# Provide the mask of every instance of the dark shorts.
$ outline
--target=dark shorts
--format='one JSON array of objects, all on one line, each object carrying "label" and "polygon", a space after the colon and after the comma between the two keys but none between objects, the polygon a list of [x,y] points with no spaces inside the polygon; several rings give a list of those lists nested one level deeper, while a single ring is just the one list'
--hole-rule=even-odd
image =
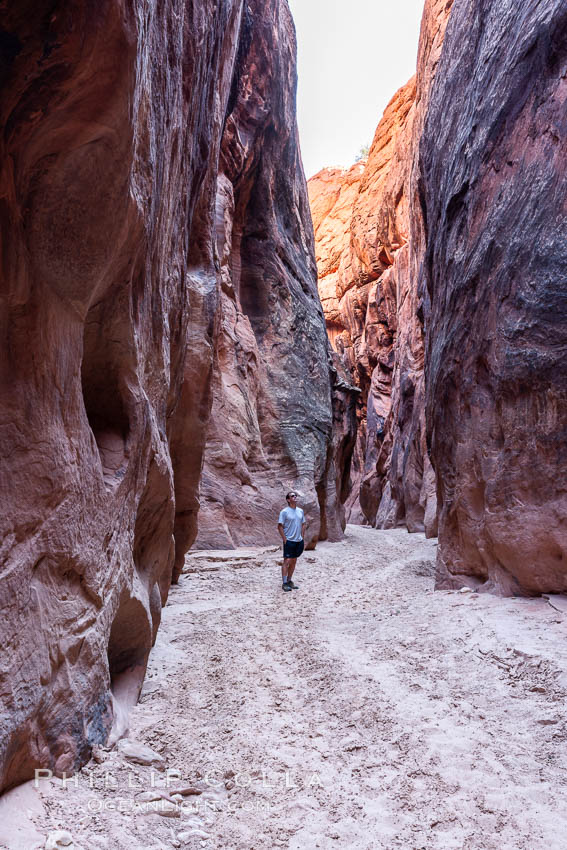
[{"label": "dark shorts", "polygon": [[296,558],[300,556],[303,552],[304,548],[304,541],[293,541],[287,540],[283,547],[283,554],[284,558]]}]

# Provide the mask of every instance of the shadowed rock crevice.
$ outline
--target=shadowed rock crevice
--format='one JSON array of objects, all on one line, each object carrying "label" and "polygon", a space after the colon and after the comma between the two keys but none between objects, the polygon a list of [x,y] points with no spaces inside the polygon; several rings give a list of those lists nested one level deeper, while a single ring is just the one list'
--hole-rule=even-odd
[{"label": "shadowed rock crevice", "polygon": [[86,415],[99,453],[105,487],[111,491],[117,487],[126,474],[129,454],[130,422],[128,407],[132,405],[132,400],[128,398],[127,373],[133,371],[127,352],[132,349],[127,342],[112,338],[113,332],[120,336],[125,323],[116,319],[117,304],[121,301],[113,291],[105,302],[96,304],[87,313],[83,343],[83,355],[81,369],[81,383]]},{"label": "shadowed rock crevice", "polygon": [[[124,735],[128,727],[128,713],[138,700],[143,683],[150,650],[155,638],[151,615],[148,609],[148,602],[144,589],[134,582],[133,592],[138,592],[139,596],[124,593],[111,626],[107,652],[112,700],[113,723],[110,735],[110,744],[114,742]],[[157,625],[159,621],[160,605],[157,611]]]},{"label": "shadowed rock crevice", "polygon": [[111,627],[108,648],[108,661],[111,684],[121,674],[140,666],[144,669],[151,646],[151,628],[147,610],[141,600],[128,596],[120,605]]}]

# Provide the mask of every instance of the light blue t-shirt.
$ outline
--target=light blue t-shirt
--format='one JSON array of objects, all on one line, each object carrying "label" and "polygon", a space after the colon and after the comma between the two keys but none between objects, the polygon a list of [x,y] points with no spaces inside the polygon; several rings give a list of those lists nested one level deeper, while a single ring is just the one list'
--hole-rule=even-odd
[{"label": "light blue t-shirt", "polygon": [[289,506],[280,511],[278,523],[282,525],[286,539],[293,542],[298,542],[302,540],[302,525],[304,521],[304,511],[298,507],[294,509]]}]

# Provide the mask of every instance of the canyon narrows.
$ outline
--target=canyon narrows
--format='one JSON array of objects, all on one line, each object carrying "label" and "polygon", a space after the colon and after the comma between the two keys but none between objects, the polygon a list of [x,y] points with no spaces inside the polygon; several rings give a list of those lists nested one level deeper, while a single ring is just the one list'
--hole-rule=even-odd
[{"label": "canyon narrows", "polygon": [[393,97],[378,127],[367,160],[346,169],[325,169],[309,180],[319,271],[319,287],[331,341],[361,392],[357,409],[358,430],[348,499],[349,519],[389,529],[398,525],[439,536],[438,587],[459,587],[464,583],[510,595],[567,591],[567,492],[565,488],[567,404],[565,354],[567,349],[566,134],[567,15],[563,4],[554,0],[517,7],[503,0],[452,3],[427,0],[423,18],[416,76]]},{"label": "canyon narrows", "polygon": [[437,533],[435,478],[426,447],[424,392],[424,348],[423,299],[417,283],[425,249],[422,217],[418,194],[420,140],[430,92],[452,3],[428,0],[424,11],[416,76],[393,97],[379,124],[366,161],[354,165],[349,171],[325,170],[308,181],[316,238],[320,293],[331,339],[361,391],[358,406],[358,428],[349,505],[351,521],[364,521],[385,529],[404,523],[410,531],[427,531],[430,536]]},{"label": "canyon narrows", "polygon": [[[342,540],[346,522],[392,530],[391,538],[370,528],[349,529],[350,543],[313,554],[315,595],[303,611],[296,591],[290,601],[301,674],[317,696],[288,690],[298,706],[321,713],[329,737],[337,727],[347,742],[336,760],[337,773],[362,746],[350,747],[343,718],[351,699],[333,665],[366,636],[374,599],[361,597],[368,585],[385,609],[375,623],[375,643],[389,643],[379,658],[363,651],[353,683],[363,704],[365,679],[379,692],[400,655],[411,657],[399,705],[383,700],[404,749],[403,702],[414,702],[416,718],[436,715],[438,694],[426,686],[434,632],[449,605],[453,643],[467,623],[467,685],[460,691],[459,649],[439,678],[451,680],[447,713],[461,697],[482,738],[484,716],[476,717],[477,637],[517,680],[481,672],[501,693],[523,682],[530,732],[553,761],[555,740],[564,738],[562,667],[553,663],[553,640],[539,658],[532,612],[560,638],[565,600],[484,600],[467,588],[516,597],[567,592],[567,121],[567,13],[563,0],[425,0],[416,75],[394,95],[380,122],[367,158],[348,169],[324,169],[305,184],[296,123],[296,33],[286,0],[71,0],[0,3],[2,353],[0,360],[1,538],[0,791],[27,781],[38,767],[73,775],[96,753],[102,763],[123,758],[111,745],[127,730],[128,710],[137,702],[172,582],[212,584],[194,609],[179,587],[179,616],[216,612],[206,624],[169,623],[169,632],[184,643],[184,690],[191,690],[193,668],[207,678],[207,712],[216,698],[214,665],[221,659],[227,683],[242,663],[255,688],[253,639],[269,643],[272,605],[278,640],[287,651],[286,618],[278,585],[275,524],[287,489],[299,488],[307,517],[306,545]],[[222,590],[210,577],[227,558],[209,550],[262,545],[230,568],[265,567],[261,594],[249,574],[226,576]],[[410,599],[433,592],[432,555],[439,594],[416,624],[409,606],[402,636],[389,623]],[[371,705],[358,707],[360,727],[376,736],[365,769],[373,770],[385,745]],[[285,697],[281,657],[270,648],[270,690],[278,710]],[[318,611],[326,606],[327,678],[317,672]],[[437,768],[437,731],[429,729],[438,792],[450,801],[453,778]],[[232,639],[224,615],[234,604],[231,587],[248,607],[233,619],[242,632]],[[218,716],[236,727],[246,695],[240,691]],[[257,693],[248,738],[274,707]],[[389,761],[402,786],[413,767],[406,751]],[[487,705],[488,738],[513,733]],[[176,692],[178,738],[192,736]],[[517,659],[514,647],[524,626],[534,632]],[[224,629],[219,656],[208,658],[218,628]],[[545,834],[531,821],[524,846]],[[498,628],[499,611],[510,612],[514,626]],[[475,776],[465,806],[477,806]],[[373,561],[373,538],[385,548]],[[433,538],[407,537],[398,527]],[[360,816],[353,803],[344,820]]]}]

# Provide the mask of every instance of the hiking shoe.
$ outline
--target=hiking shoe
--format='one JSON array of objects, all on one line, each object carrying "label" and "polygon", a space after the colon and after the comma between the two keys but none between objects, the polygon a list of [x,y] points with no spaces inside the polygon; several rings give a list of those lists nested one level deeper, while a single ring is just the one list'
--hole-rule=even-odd
[{"label": "hiking shoe", "polygon": [[297,585],[293,583],[294,582],[290,580],[288,583],[289,588],[293,590],[295,589],[299,589]]},{"label": "hiking shoe", "polygon": [[288,582],[284,582],[286,583],[282,583],[282,590],[286,592],[290,592],[292,589],[292,588]]}]

